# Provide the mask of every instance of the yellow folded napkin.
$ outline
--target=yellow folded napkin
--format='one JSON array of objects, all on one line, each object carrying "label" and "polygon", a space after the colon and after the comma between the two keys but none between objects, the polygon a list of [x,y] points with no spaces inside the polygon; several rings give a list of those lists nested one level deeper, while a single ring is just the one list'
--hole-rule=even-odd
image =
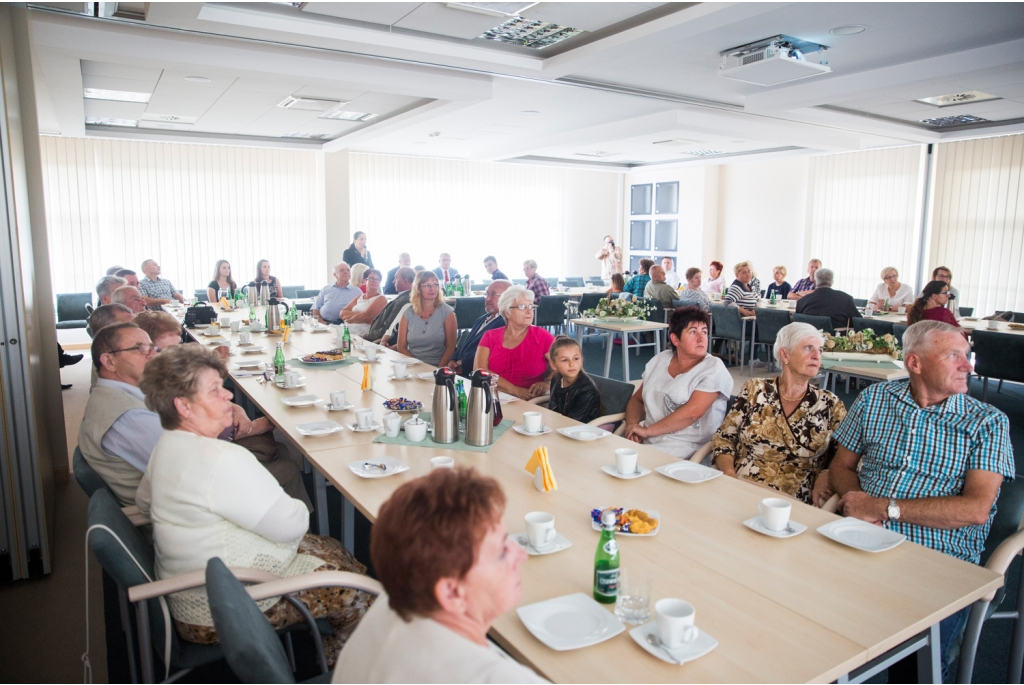
[{"label": "yellow folded napkin", "polygon": [[283,343],[287,343],[290,331],[290,327],[288,326],[283,326],[283,336],[282,341]]},{"label": "yellow folded napkin", "polygon": [[363,376],[361,384],[361,390],[365,391],[371,389],[373,381],[373,376],[370,364],[365,364],[363,367]]},{"label": "yellow folded napkin", "polygon": [[545,492],[549,492],[553,490],[557,490],[557,485],[551,469],[548,453],[546,447],[539,447],[533,453],[525,468],[530,474],[534,474],[538,468],[540,468]]},{"label": "yellow folded napkin", "polygon": [[229,305],[226,298],[222,297],[219,301],[219,305],[221,306],[222,310],[226,310],[229,309]]}]

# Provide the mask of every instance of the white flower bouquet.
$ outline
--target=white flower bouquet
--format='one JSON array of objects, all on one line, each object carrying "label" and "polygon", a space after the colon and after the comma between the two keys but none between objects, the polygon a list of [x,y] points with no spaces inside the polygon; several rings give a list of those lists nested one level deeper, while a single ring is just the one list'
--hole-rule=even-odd
[{"label": "white flower bouquet", "polygon": [[586,310],[581,314],[585,318],[613,321],[618,320],[640,320],[645,319],[650,311],[650,307],[646,302],[620,299],[611,300],[607,298],[602,298],[594,309]]}]

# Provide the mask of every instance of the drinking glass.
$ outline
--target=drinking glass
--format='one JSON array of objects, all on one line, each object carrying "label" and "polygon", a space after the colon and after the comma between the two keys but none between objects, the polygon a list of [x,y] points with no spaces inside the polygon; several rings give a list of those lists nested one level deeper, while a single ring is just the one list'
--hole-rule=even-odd
[{"label": "drinking glass", "polygon": [[650,605],[652,581],[651,575],[646,571],[635,568],[624,568],[620,570],[619,587],[615,608],[615,615],[626,624],[639,625],[647,622],[650,618]]}]

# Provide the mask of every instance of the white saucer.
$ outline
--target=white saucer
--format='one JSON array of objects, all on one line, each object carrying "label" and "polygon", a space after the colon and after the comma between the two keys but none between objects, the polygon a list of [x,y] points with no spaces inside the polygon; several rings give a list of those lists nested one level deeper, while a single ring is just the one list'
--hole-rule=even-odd
[{"label": "white saucer", "polygon": [[242,347],[251,347],[255,345],[255,343],[250,342],[248,343],[237,343],[237,346]]},{"label": "white saucer", "polygon": [[683,460],[657,467],[655,470],[667,477],[686,483],[701,483],[721,476],[724,472],[693,462]]},{"label": "white saucer", "polygon": [[433,381],[434,379],[433,372],[423,372],[415,375],[419,380]]},{"label": "white saucer", "polygon": [[262,367],[263,363],[261,360],[253,360],[251,361],[240,361],[235,363],[235,366],[239,369],[254,369]]},{"label": "white saucer", "polygon": [[256,347],[254,348],[249,348],[242,350],[242,354],[249,354],[264,353],[264,347]]},{"label": "white saucer", "polygon": [[818,527],[817,531],[823,535],[839,543],[864,551],[875,553],[885,551],[897,546],[906,540],[906,536],[852,517],[846,517]]},{"label": "white saucer", "polygon": [[556,532],[555,537],[551,543],[544,547],[536,548],[529,544],[527,534],[524,532],[516,534],[510,534],[508,537],[531,556],[546,555],[561,551],[572,546],[572,543],[567,538]]},{"label": "white saucer", "polygon": [[557,431],[567,437],[575,440],[584,441],[591,441],[611,435],[611,433],[595,426],[584,425],[561,428]]},{"label": "white saucer", "polygon": [[327,435],[344,430],[341,425],[333,421],[321,421],[295,425],[296,430],[301,434],[307,436],[318,436]]},{"label": "white saucer", "polygon": [[378,421],[374,421],[370,427],[366,428],[359,428],[355,422],[346,424],[348,428],[354,432],[368,432],[375,431],[383,427],[382,423]]},{"label": "white saucer", "polygon": [[346,402],[345,406],[339,407],[334,407],[328,403],[329,404],[325,404],[325,408],[329,411],[346,411],[350,409],[354,408],[354,404],[350,402]]},{"label": "white saucer", "polygon": [[647,634],[658,634],[657,624],[654,620],[629,631],[629,636],[648,653],[668,663],[679,664],[694,660],[710,652],[718,646],[718,641],[703,630],[698,629],[698,636],[692,641],[676,648],[656,647],[647,642]]},{"label": "white saucer", "polygon": [[614,477],[627,480],[640,478],[649,474],[652,471],[638,465],[639,473],[635,472],[630,474],[622,474],[618,472],[615,464],[600,467],[602,471]]},{"label": "white saucer", "polygon": [[409,374],[403,377],[397,377],[393,374],[388,374],[387,379],[389,380],[400,381],[415,380],[416,376]]},{"label": "white saucer", "polygon": [[378,363],[383,360],[379,357],[372,360],[368,359],[364,356],[358,356],[357,360],[364,363]]},{"label": "white saucer", "polygon": [[281,382],[275,382],[276,386],[282,389],[294,389],[301,388],[306,386],[305,378],[303,378],[294,386],[286,386],[283,381]]},{"label": "white saucer", "polygon": [[516,425],[512,427],[514,431],[522,435],[529,437],[534,437],[546,434],[552,432],[552,428],[542,425],[541,431],[534,433],[527,431],[525,426]]},{"label": "white saucer", "polygon": [[807,529],[806,525],[790,520],[788,524],[791,529],[792,527],[793,532],[789,532],[785,530],[779,531],[771,530],[764,525],[762,517],[759,515],[742,522],[749,528],[755,531],[771,537],[780,538],[786,538],[795,537]]},{"label": "white saucer", "polygon": [[[409,470],[409,466],[394,457],[388,456],[384,456],[379,458],[373,458],[365,460],[349,462],[348,466],[352,472],[361,477],[366,478],[381,478],[393,475]],[[385,467],[384,469],[366,468],[366,463],[375,464],[379,464]]]},{"label": "white saucer", "polygon": [[572,650],[591,646],[612,638],[625,630],[623,624],[608,610],[587,594],[576,593],[520,607],[515,611],[524,625],[539,641],[556,651]]},{"label": "white saucer", "polygon": [[301,395],[299,396],[295,396],[282,398],[282,402],[288,406],[299,407],[311,406],[316,403],[323,402],[317,395]]}]

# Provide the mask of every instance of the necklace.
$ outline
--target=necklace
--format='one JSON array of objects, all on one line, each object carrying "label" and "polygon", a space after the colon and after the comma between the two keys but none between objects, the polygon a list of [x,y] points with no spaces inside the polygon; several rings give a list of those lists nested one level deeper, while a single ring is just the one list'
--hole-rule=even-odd
[{"label": "necklace", "polygon": [[[781,382],[777,382],[777,389],[779,394],[782,399],[788,402],[793,402],[802,401],[804,394],[796,398],[789,398],[782,394],[781,386]],[[804,393],[806,395],[806,389]]]}]

